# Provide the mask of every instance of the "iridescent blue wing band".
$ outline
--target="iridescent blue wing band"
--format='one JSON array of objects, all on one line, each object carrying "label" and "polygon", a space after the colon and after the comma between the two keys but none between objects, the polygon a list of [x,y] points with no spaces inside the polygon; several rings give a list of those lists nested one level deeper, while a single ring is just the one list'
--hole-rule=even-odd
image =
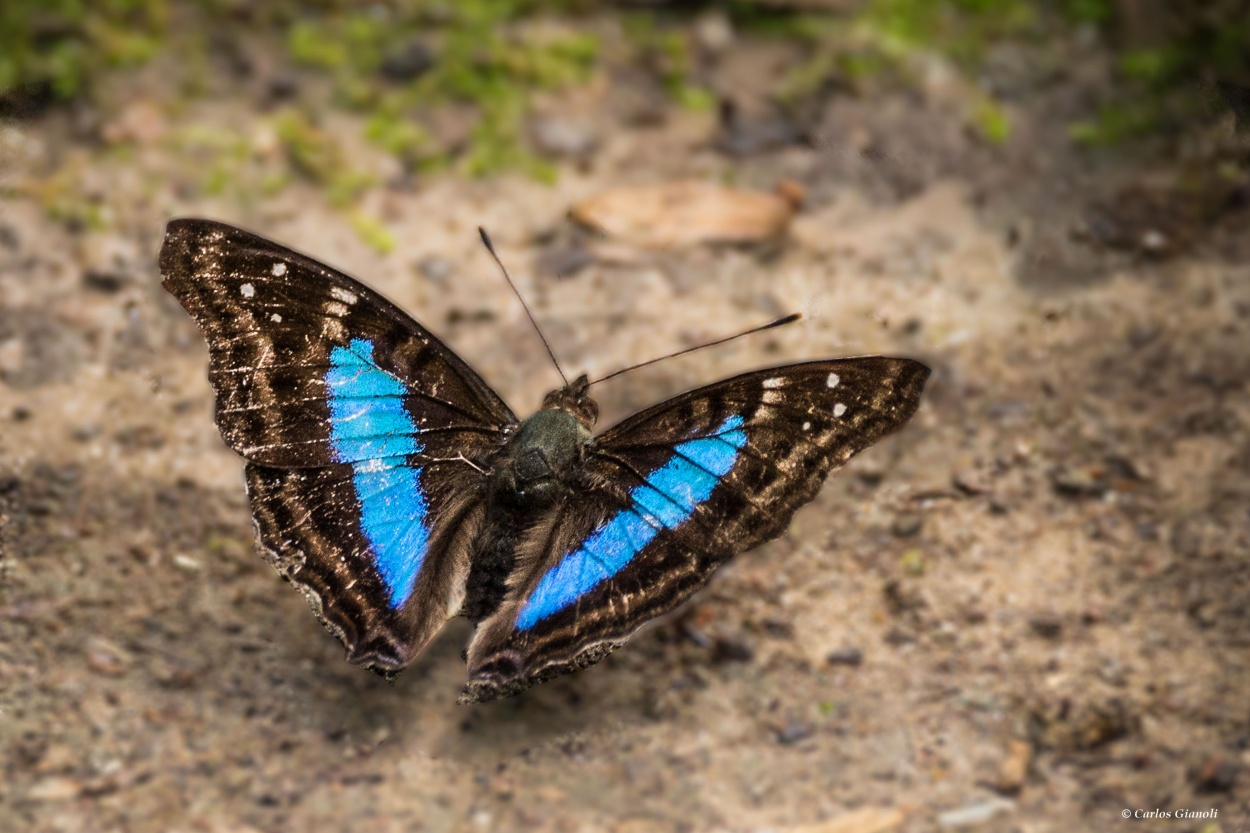
[{"label": "iridescent blue wing band", "polygon": [[708,500],[722,478],[731,471],[746,440],[742,417],[735,415],[727,418],[713,434],[677,444],[669,461],[651,473],[629,492],[629,506],[618,511],[594,530],[579,548],[565,556],[545,572],[521,608],[516,624],[517,630],[528,630],[544,619],[567,608],[584,595],[619,572],[663,531],[676,529],[691,519],[700,506]]}]

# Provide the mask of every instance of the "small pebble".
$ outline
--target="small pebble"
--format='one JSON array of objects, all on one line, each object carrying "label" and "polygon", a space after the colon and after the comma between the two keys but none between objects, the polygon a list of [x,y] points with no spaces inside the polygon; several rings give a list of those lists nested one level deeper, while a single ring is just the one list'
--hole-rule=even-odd
[{"label": "small pebble", "polygon": [[271,102],[287,101],[295,97],[299,91],[299,79],[293,75],[283,73],[276,74],[268,80],[266,87],[266,95]]},{"label": "small pebble", "polygon": [[123,289],[144,262],[142,252],[132,239],[117,233],[93,232],[85,236],[77,246],[77,255],[83,267],[83,283],[86,288],[108,294],[113,294]]},{"label": "small pebble", "polygon": [[1106,485],[1096,473],[1087,467],[1064,467],[1051,472],[1051,481],[1056,490],[1063,494],[1074,496],[1086,496],[1099,495],[1106,491]]},{"label": "small pebble", "polygon": [[715,638],[713,650],[716,661],[721,662],[749,662],[754,658],[755,654],[753,647],[744,639],[739,636],[728,636],[720,635]]},{"label": "small pebble", "polygon": [[397,82],[406,82],[414,80],[432,68],[435,62],[435,55],[425,43],[419,40],[413,40],[383,58],[379,70],[384,78]]},{"label": "small pebble", "polygon": [[1238,763],[1219,754],[1204,761],[1195,773],[1195,788],[1198,793],[1223,793],[1230,792],[1235,788],[1240,769]]},{"label": "small pebble", "polygon": [[857,667],[861,665],[863,660],[863,653],[860,648],[848,646],[831,651],[826,657],[826,662],[830,665],[844,665],[852,667]]},{"label": "small pebble", "polygon": [[815,729],[809,724],[797,719],[790,719],[784,726],[777,730],[776,735],[777,742],[782,745],[793,745],[814,735]]},{"label": "small pebble", "polygon": [[172,559],[174,566],[182,570],[189,572],[199,572],[202,568],[201,562],[185,554],[175,554]]},{"label": "small pebble", "polygon": [[103,640],[96,638],[92,638],[87,645],[86,658],[87,664],[94,672],[107,676],[119,676],[125,671],[125,665],[118,650]]},{"label": "small pebble", "polygon": [[433,137],[437,146],[449,153],[455,153],[467,147],[473,140],[474,131],[480,119],[480,114],[476,109],[466,105],[451,105],[437,107],[426,115],[426,126]]},{"label": "small pebble", "polygon": [[875,459],[865,460],[865,464],[856,468],[855,474],[858,480],[866,486],[874,488],[878,486],[884,481],[886,473],[880,462]]},{"label": "small pebble", "polygon": [[495,314],[490,310],[485,309],[467,310],[463,310],[459,308],[452,308],[446,316],[446,320],[449,325],[457,325],[466,323],[475,324],[481,324],[488,323],[494,320]]},{"label": "small pebble", "polygon": [[985,824],[998,814],[1015,810],[1015,803],[1005,799],[995,798],[938,814],[937,823],[939,827],[947,829],[955,829],[970,828]]},{"label": "small pebble", "polygon": [[734,33],[731,21],[723,12],[708,12],[701,15],[695,20],[693,30],[694,38],[701,47],[712,54],[719,54],[730,48],[734,41]]},{"label": "small pebble", "polygon": [[884,600],[890,613],[896,616],[924,608],[927,604],[918,589],[910,583],[906,584],[898,579],[888,579],[883,585],[882,589]]},{"label": "small pebble", "polygon": [[107,294],[112,294],[121,290],[126,285],[126,278],[121,272],[89,268],[84,272],[83,283],[86,288]]},{"label": "small pebble", "polygon": [[538,274],[560,278],[567,278],[572,277],[595,261],[595,255],[585,246],[575,244],[570,246],[549,247],[538,256],[535,266],[535,270]]},{"label": "small pebble", "polygon": [[1128,686],[1128,681],[1126,677],[1124,669],[1118,662],[1109,658],[1099,664],[1097,671],[1098,677],[1110,685],[1122,688]]},{"label": "small pebble", "polygon": [[589,118],[578,116],[559,116],[551,115],[538,117],[531,120],[529,127],[531,137],[538,150],[545,155],[556,157],[581,158],[587,157],[598,147],[599,137],[595,123]]},{"label": "small pebble", "polygon": [[449,259],[436,255],[421,259],[417,264],[417,268],[427,279],[437,283],[442,283],[447,281],[454,271],[454,265]]},{"label": "small pebble", "polygon": [[[726,100],[721,103],[720,120],[721,135],[717,141],[720,149],[731,156],[744,156],[764,152],[798,143],[802,137],[801,133],[789,119],[779,116],[764,117],[756,119],[742,117],[733,101]],[[798,201],[802,201],[800,194]]]},{"label": "small pebble", "polygon": [[763,630],[768,636],[779,639],[792,639],[796,633],[793,624],[785,620],[769,618],[762,622]]},{"label": "small pebble", "polygon": [[713,646],[713,641],[704,630],[691,620],[687,619],[679,622],[679,633],[695,645],[701,648],[709,648]]},{"label": "small pebble", "polygon": [[990,490],[988,479],[983,471],[973,468],[966,468],[954,473],[952,480],[953,484],[967,495],[980,495]]},{"label": "small pebble", "polygon": [[883,639],[887,644],[895,647],[914,643],[917,640],[915,635],[901,628],[893,627],[884,635]]},{"label": "small pebble", "polygon": [[30,503],[26,507],[26,511],[31,515],[37,517],[46,517],[57,513],[60,508],[60,504],[53,499],[49,498],[44,500],[40,500]]},{"label": "small pebble", "polygon": [[970,710],[986,713],[993,713],[1002,709],[1001,699],[991,692],[974,690],[965,690],[958,695],[958,701],[961,706]]},{"label": "small pebble", "polygon": [[95,438],[101,434],[102,430],[99,425],[88,425],[86,426],[80,426],[74,429],[71,433],[72,438],[78,442],[86,442]]},{"label": "small pebble", "polygon": [[892,533],[898,537],[910,537],[916,535],[922,527],[923,523],[923,516],[915,512],[905,511],[898,514],[893,521],[891,528]]},{"label": "small pebble", "polygon": [[1051,614],[1041,614],[1033,616],[1029,620],[1029,625],[1035,634],[1044,638],[1051,639],[1056,639],[1061,635],[1063,626],[1062,619],[1055,615]]},{"label": "small pebble", "polygon": [[1169,248],[1169,240],[1163,233],[1154,229],[1145,231],[1141,236],[1140,243],[1141,249],[1148,254],[1159,255],[1166,253]]}]

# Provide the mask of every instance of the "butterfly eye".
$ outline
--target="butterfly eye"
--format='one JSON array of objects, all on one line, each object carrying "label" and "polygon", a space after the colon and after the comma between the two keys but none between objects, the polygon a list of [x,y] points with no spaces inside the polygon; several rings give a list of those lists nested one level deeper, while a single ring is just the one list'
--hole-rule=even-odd
[{"label": "butterfly eye", "polygon": [[597,402],[587,395],[584,375],[566,387],[548,393],[544,399],[543,408],[560,410],[571,414],[583,428],[590,429],[596,424],[599,414],[599,408]]},{"label": "butterfly eye", "polygon": [[599,408],[595,400],[587,397],[582,400],[585,418],[581,420],[584,424],[588,423],[591,426],[598,422]]}]

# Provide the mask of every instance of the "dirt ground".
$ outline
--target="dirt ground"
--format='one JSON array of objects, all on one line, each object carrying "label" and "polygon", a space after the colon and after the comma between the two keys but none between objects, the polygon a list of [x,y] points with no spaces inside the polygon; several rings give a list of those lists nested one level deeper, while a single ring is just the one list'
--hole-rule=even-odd
[{"label": "dirt ground", "polygon": [[[1074,150],[1062,127],[1100,76],[1091,69],[1012,103],[1013,136],[999,147],[973,136],[939,71],[917,92],[828,101],[818,143],[728,159],[711,146],[715,117],[674,111],[663,123],[608,130],[590,163],[564,165],[555,186],[513,177],[471,182],[449,176],[376,187],[364,199],[398,239],[383,256],[306,183],[250,203],[186,194],[187,159],[156,143],[126,155],[90,146],[67,113],[1,124],[0,176],[11,185],[37,172],[67,168],[107,212],[106,230],[74,228],[15,187],[0,198],[0,580],[0,831],[812,831],[1247,831],[1250,823],[1250,355],[1250,214],[1233,208],[1198,220],[1151,214],[1151,205],[1171,206],[1172,161],[1156,147],[1098,153]],[[160,286],[155,261],[166,219],[203,215],[243,225],[338,266],[376,287],[440,334],[522,414],[559,382],[521,310],[476,240],[475,226],[487,226],[566,368],[594,375],[800,309],[803,324],[664,363],[602,386],[603,425],[685,388],[766,364],[871,352],[915,356],[935,369],[918,417],[834,478],[782,539],[735,559],[685,608],[652,624],[600,665],[484,707],[457,706],[468,626],[454,622],[394,686],[345,663],[341,648],[254,550],[239,461],[221,443],[213,423],[204,344],[192,323]],[[599,259],[570,278],[538,269],[577,199],[620,185],[730,176],[744,184],[799,180],[809,195],[784,244],[760,250],[704,247]],[[176,119],[247,132],[258,117],[248,98],[225,91],[190,104]],[[1106,243],[1108,224],[1143,246]]]}]

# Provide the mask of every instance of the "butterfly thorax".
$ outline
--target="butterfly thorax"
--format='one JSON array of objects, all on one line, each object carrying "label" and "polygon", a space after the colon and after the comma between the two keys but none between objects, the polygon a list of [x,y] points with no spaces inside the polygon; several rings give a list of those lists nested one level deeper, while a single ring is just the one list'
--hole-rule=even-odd
[{"label": "butterfly thorax", "polygon": [[560,495],[584,458],[584,449],[591,439],[590,429],[597,417],[597,404],[586,395],[586,377],[582,376],[569,385],[548,394],[541,410],[522,422],[502,450],[492,472],[492,485],[495,498],[506,504],[531,508],[548,504]]},{"label": "butterfly thorax", "polygon": [[492,472],[492,484],[495,498],[506,504],[533,508],[550,503],[560,494],[582,456],[582,450],[591,435],[572,415],[562,410],[543,409],[522,422],[503,450]]}]

